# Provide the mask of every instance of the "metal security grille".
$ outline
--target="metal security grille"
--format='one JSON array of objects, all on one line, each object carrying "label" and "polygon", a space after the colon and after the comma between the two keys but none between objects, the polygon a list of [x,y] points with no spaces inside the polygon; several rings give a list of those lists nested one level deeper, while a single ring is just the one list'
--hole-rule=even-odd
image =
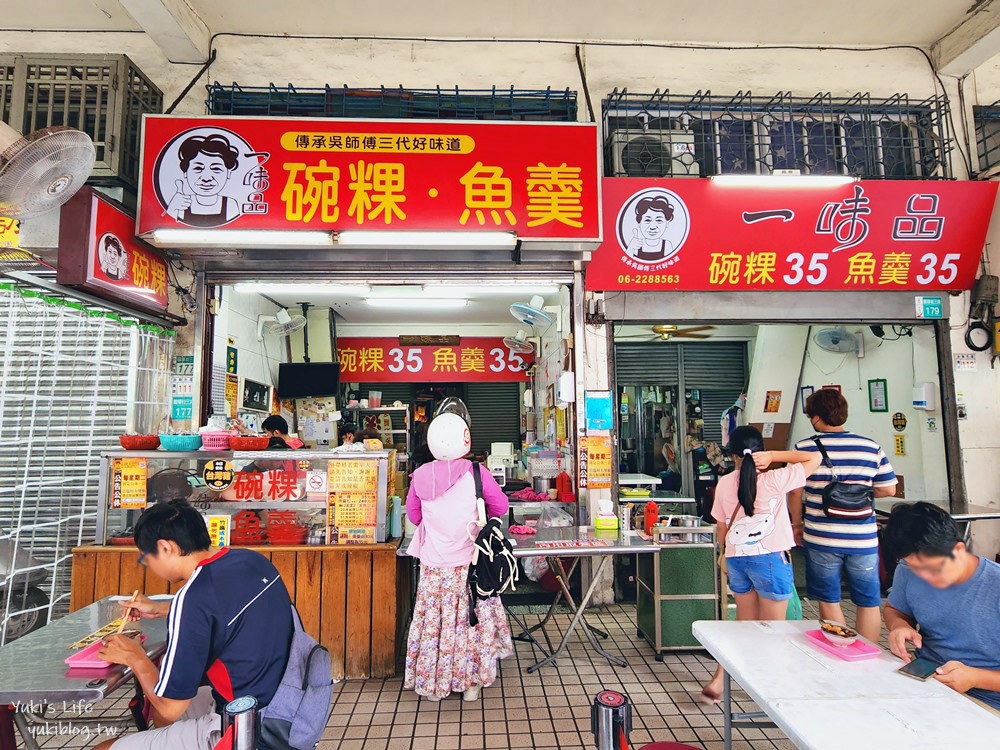
[{"label": "metal security grille", "polygon": [[673,94],[667,90],[639,95],[616,89],[603,102],[606,174],[616,176],[652,177],[707,176],[722,174],[771,174],[780,169],[815,175],[843,174],[871,179],[947,179],[952,176],[949,157],[952,138],[948,123],[949,104],[943,95],[915,101],[902,93],[883,99],[860,93],[848,98],[821,93],[811,98],[797,97],[788,92],[756,97],[749,91],[721,97],[706,91],[691,95]]},{"label": "metal security grille", "polygon": [[98,184],[137,186],[141,114],[162,112],[163,94],[125,55],[24,55],[0,54],[0,115],[4,121],[25,134],[48,126],[69,126],[83,131],[93,139],[97,153],[97,161],[89,183]]},{"label": "metal security grille", "polygon": [[483,89],[405,89],[332,87],[310,88],[288,86],[244,86],[234,83],[228,85],[215,82],[207,87],[208,95],[206,104],[211,115],[312,117],[454,119],[556,121],[573,122],[577,121],[577,93],[568,89],[559,90]]},{"label": "metal security grille", "polygon": [[[150,424],[165,412],[172,340],[74,304],[56,304],[41,297],[23,296],[17,289],[0,289],[0,350],[3,354],[0,382],[0,411],[4,416],[4,437],[0,445],[0,544],[31,555],[35,565],[15,556],[13,570],[4,571],[0,593],[0,643],[5,642],[12,622],[26,611],[42,611],[49,619],[68,612],[72,547],[95,542],[95,521],[101,499],[98,495],[100,452],[118,447],[117,439],[129,422]],[[23,599],[26,586],[42,570],[46,580],[36,584],[47,596],[47,603]],[[129,414],[130,394],[142,402],[134,416]]]},{"label": "metal security grille", "polygon": [[493,442],[510,442],[518,451],[521,444],[521,433],[520,406],[521,392],[519,383],[467,383],[466,388],[466,396],[465,400],[472,422],[471,436],[473,453],[488,452]]},{"label": "metal security grille", "polygon": [[1000,162],[1000,100],[988,106],[973,106],[973,112],[978,152],[980,173],[992,171],[994,174]]}]

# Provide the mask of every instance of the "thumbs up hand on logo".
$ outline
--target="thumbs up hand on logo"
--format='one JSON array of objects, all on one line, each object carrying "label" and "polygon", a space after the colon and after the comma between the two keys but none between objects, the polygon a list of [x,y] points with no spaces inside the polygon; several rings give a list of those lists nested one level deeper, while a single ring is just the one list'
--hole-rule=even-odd
[{"label": "thumbs up hand on logo", "polygon": [[180,221],[186,211],[190,208],[192,200],[190,196],[185,193],[185,183],[178,178],[175,182],[176,192],[169,202],[166,213],[167,213],[177,220]]},{"label": "thumbs up hand on logo", "polygon": [[628,242],[626,249],[628,253],[634,255],[641,251],[642,249],[643,242],[638,229],[634,227],[632,237]]}]

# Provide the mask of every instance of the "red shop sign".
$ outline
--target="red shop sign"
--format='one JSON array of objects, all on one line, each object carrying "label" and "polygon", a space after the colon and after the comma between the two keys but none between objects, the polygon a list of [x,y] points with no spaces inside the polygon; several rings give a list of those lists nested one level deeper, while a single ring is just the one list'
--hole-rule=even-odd
[{"label": "red shop sign", "polygon": [[57,283],[85,289],[99,296],[149,311],[163,312],[168,306],[168,266],[160,252],[134,237],[134,217],[120,204],[87,186],[61,207],[57,273]]},{"label": "red shop sign", "polygon": [[341,369],[340,378],[342,382],[415,382],[432,383],[455,382],[493,382],[506,381],[525,382],[529,380],[526,370],[534,361],[533,354],[517,354],[508,349],[501,338],[462,337],[459,346],[401,346],[396,338],[348,338],[338,338],[338,350]]},{"label": "red shop sign", "polygon": [[789,291],[832,290],[937,291],[970,289],[974,283],[997,191],[996,183],[963,181],[870,181],[827,187],[725,185],[708,179],[666,179],[604,178],[602,187],[607,236],[586,269],[586,289],[594,291]]},{"label": "red shop sign", "polygon": [[242,118],[146,116],[143,121],[143,150],[137,235],[148,236],[157,229],[212,228],[220,230],[331,230],[364,229],[423,231],[513,231],[521,238],[554,241],[600,240],[598,132],[593,124],[329,120],[325,119]]}]

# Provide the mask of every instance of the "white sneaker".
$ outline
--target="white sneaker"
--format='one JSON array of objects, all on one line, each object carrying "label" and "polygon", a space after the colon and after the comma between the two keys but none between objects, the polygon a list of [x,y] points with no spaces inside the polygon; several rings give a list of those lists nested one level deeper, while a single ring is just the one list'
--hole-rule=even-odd
[{"label": "white sneaker", "polygon": [[464,691],[463,696],[463,701],[468,702],[475,702],[479,698],[481,690],[481,685],[476,685]]},{"label": "white sneaker", "polygon": [[428,701],[434,703],[440,702],[442,699],[441,697],[433,696],[423,696],[423,699]]}]

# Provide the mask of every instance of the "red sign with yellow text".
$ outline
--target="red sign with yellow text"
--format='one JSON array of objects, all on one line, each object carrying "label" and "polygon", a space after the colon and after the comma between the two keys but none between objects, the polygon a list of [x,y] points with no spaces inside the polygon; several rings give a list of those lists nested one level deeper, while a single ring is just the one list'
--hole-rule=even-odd
[{"label": "red sign with yellow text", "polygon": [[338,338],[338,350],[341,369],[340,376],[341,382],[418,382],[422,383],[528,381],[527,369],[535,362],[533,354],[518,354],[507,348],[501,338],[462,337],[459,346],[401,346],[395,338],[349,338]]},{"label": "red sign with yellow text", "polygon": [[168,265],[159,252],[134,237],[134,218],[118,203],[91,188],[84,188],[61,208],[57,281],[62,284],[84,288],[102,297],[150,310],[163,311],[168,307]]},{"label": "red sign with yellow text", "polygon": [[594,291],[773,291],[845,290],[938,291],[970,289],[975,279],[997,191],[996,183],[960,181],[871,181],[824,187],[727,185],[707,179],[666,179],[604,178],[603,191],[606,237],[586,269],[586,289]]},{"label": "red sign with yellow text", "polygon": [[160,228],[212,228],[220,230],[332,230],[365,229],[424,231],[510,231],[525,239],[577,241],[600,239],[598,136],[595,124],[328,120],[324,119],[144,117],[143,150],[138,235],[146,235]]}]

